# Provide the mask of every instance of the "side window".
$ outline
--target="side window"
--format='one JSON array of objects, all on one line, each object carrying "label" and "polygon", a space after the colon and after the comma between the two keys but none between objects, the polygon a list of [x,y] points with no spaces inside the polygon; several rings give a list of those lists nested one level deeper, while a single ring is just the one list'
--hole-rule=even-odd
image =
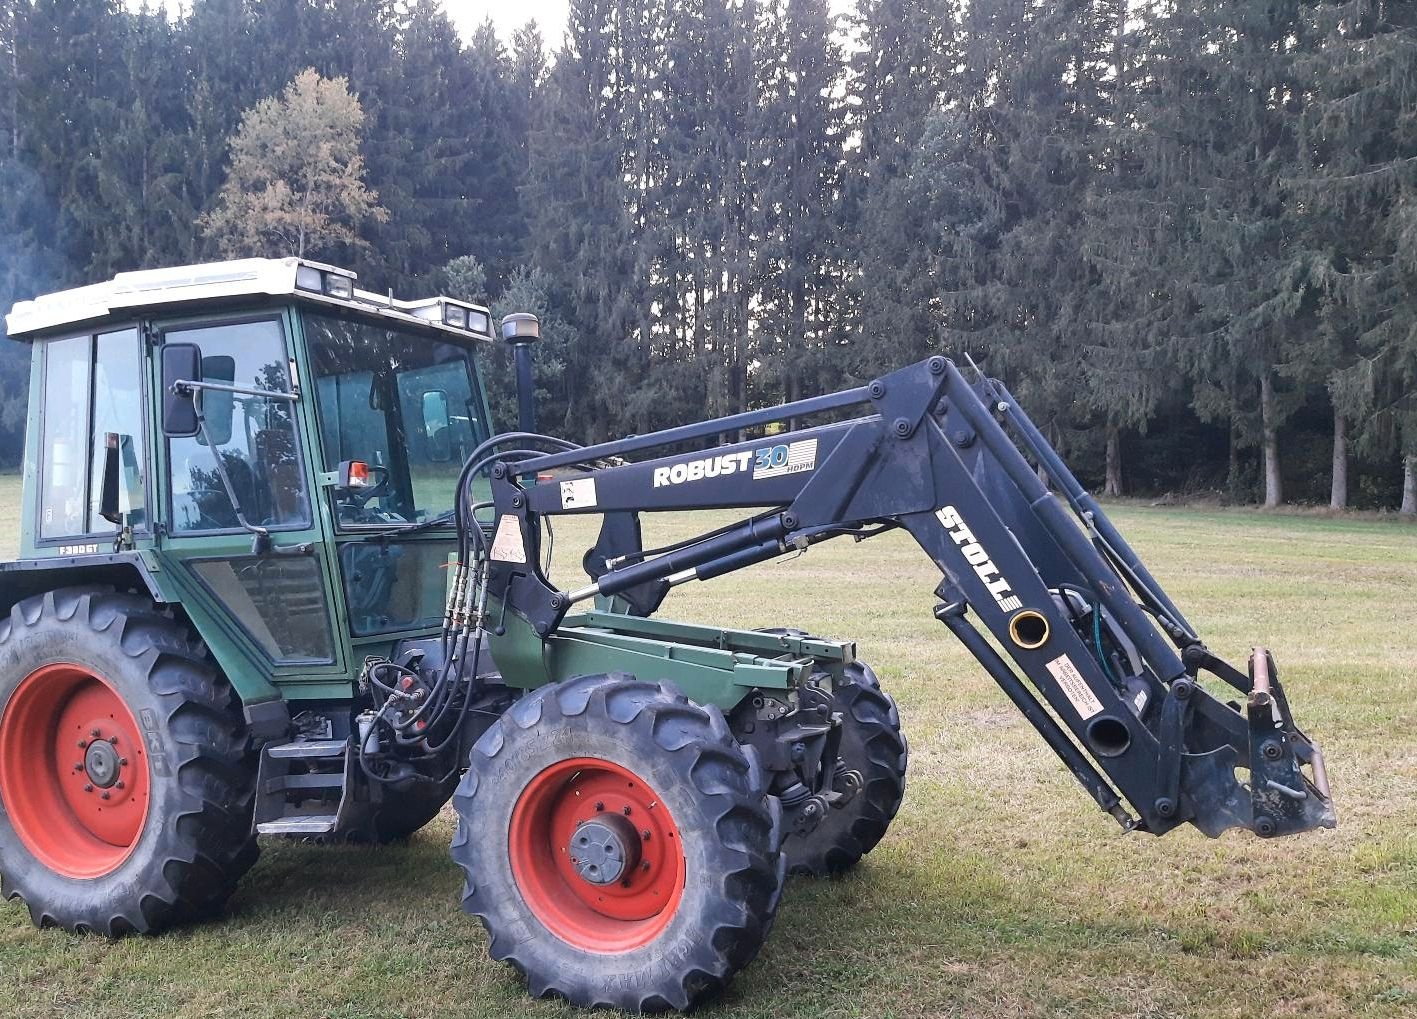
[{"label": "side window", "polygon": [[52,538],[79,535],[84,532],[86,497],[85,493],[87,418],[90,391],[91,337],[83,336],[49,342],[45,352],[42,448],[46,454],[41,470],[40,503],[40,538]]},{"label": "side window", "polygon": [[[205,390],[200,397],[207,435],[168,440],[172,484],[173,529],[179,532],[235,530],[241,526],[214,462],[218,455],[248,523],[271,528],[308,527],[310,516],[291,402]],[[238,323],[167,330],[165,342],[194,343],[201,348],[203,381],[290,393],[289,363],[280,321],[268,319]]]},{"label": "side window", "polygon": [[40,473],[40,539],[116,533],[117,525],[99,516],[107,435],[117,434],[120,454],[119,509],[138,530],[145,526],[141,351],[135,329],[97,335],[74,337],[50,342],[45,350],[42,446],[48,453]]},{"label": "side window", "polygon": [[194,560],[191,567],[203,583],[240,622],[243,628],[272,660],[280,664],[329,662],[334,654],[320,567],[312,558],[268,558],[240,557],[233,559]]},{"label": "side window", "polygon": [[142,461],[142,422],[143,406],[139,351],[136,334],[131,331],[98,335],[95,341],[93,421],[91,431],[92,462],[90,471],[89,528],[90,533],[114,533],[117,525],[99,516],[107,435],[118,435],[119,463],[119,509],[136,530],[146,525],[146,514]]}]

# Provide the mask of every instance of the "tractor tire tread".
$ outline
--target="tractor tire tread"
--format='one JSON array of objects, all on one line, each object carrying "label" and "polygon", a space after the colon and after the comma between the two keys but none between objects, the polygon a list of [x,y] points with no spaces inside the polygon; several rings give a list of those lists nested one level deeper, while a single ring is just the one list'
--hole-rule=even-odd
[{"label": "tractor tire tread", "polygon": [[67,901],[45,903],[23,875],[0,874],[0,896],[23,901],[37,927],[55,926],[77,933],[95,932],[113,938],[133,933],[152,934],[182,922],[204,918],[221,908],[244,873],[255,863],[258,852],[250,827],[254,793],[254,753],[235,692],[206,657],[206,649],[172,615],[141,596],[100,587],[70,587],[27,598],[16,604],[0,634],[0,645],[48,620],[86,628],[96,640],[112,641],[143,672],[173,753],[171,793],[177,800],[166,829],[158,832],[139,879],[113,896],[103,914],[94,916],[80,895],[66,896]]},{"label": "tractor tire tread", "polygon": [[[619,673],[574,678],[545,686],[523,697],[485,732],[472,751],[470,766],[456,795],[459,823],[451,854],[466,875],[464,910],[479,918],[489,934],[491,957],[509,963],[525,978],[534,997],[561,997],[576,1005],[648,1012],[688,1009],[715,992],[757,955],[773,922],[785,878],[780,804],[766,793],[767,781],[756,755],[736,743],[720,710],[693,703],[670,684],[650,682]],[[671,964],[647,973],[638,987],[602,985],[593,957],[542,931],[528,938],[537,921],[506,903],[508,896],[520,902],[517,891],[484,878],[478,850],[471,839],[487,777],[534,726],[555,724],[589,712],[623,733],[624,746],[652,746],[683,765],[676,766],[691,784],[714,833],[714,851],[721,865],[702,879],[717,881],[717,892],[704,898],[711,906],[695,922],[699,935],[682,943],[686,950]]]}]

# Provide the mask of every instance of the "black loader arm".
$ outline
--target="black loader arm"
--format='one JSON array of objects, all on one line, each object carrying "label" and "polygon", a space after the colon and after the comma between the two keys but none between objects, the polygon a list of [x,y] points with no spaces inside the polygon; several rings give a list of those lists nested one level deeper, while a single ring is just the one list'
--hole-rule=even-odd
[{"label": "black loader arm", "polygon": [[[865,538],[896,528],[907,530],[942,573],[935,614],[977,659],[1101,807],[1125,826],[1161,834],[1187,821],[1211,837],[1236,826],[1267,837],[1336,824],[1320,751],[1295,725],[1269,652],[1256,648],[1244,673],[1215,657],[1002,385],[985,377],[971,383],[944,357],[933,357],[857,389],[596,446],[499,462],[492,469],[494,518],[488,560],[489,594],[543,637],[555,630],[571,605],[599,596],[619,596],[647,613],[673,584],[709,579],[838,536]],[[606,533],[586,558],[592,584],[574,592],[556,589],[540,569],[541,517],[577,513],[606,513]],[[734,525],[664,549],[643,551],[635,515],[641,512],[768,507]],[[858,417],[667,457],[662,450],[824,413]],[[1225,700],[1209,693],[1198,680],[1204,672],[1235,689]],[[1040,482],[1035,463],[1046,473],[1060,497]],[[554,470],[557,481],[534,480]]]}]

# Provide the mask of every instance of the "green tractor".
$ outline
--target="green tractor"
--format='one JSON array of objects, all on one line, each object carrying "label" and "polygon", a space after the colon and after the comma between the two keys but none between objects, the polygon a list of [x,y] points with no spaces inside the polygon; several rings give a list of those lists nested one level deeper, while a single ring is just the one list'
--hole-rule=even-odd
[{"label": "green tractor", "polygon": [[[772,924],[787,873],[826,875],[849,870],[884,837],[904,794],[907,749],[896,707],[852,643],[788,629],[749,631],[667,621],[654,615],[669,591],[827,541],[905,530],[940,569],[938,620],[959,638],[1093,798],[1126,829],[1162,834],[1186,822],[1213,836],[1236,826],[1268,838],[1334,824],[1320,750],[1295,726],[1271,656],[1257,649],[1244,673],[1215,657],[996,379],[966,377],[940,356],[839,393],[589,447],[535,433],[529,377],[535,318],[508,315],[499,331],[517,352],[521,430],[500,432],[490,420],[478,357],[496,339],[487,308],[443,298],[407,302],[358,290],[352,272],[308,261],[259,259],[134,273],[16,305],[7,329],[34,349],[19,561],[0,564],[0,889],[25,903],[35,923],[106,935],[147,934],[218,913],[266,837],[395,842],[421,829],[452,799],[459,819],[451,854],[467,876],[463,906],[486,926],[491,953],[523,972],[533,993],[634,1010],[689,1008],[754,959]],[[549,576],[552,517],[579,513],[603,518],[581,582],[562,587]],[[673,545],[644,549],[640,513],[739,508],[748,516]],[[1197,681],[1202,670],[1235,688],[1245,704],[1210,696]],[[1062,496],[1042,490],[1040,466]]]}]

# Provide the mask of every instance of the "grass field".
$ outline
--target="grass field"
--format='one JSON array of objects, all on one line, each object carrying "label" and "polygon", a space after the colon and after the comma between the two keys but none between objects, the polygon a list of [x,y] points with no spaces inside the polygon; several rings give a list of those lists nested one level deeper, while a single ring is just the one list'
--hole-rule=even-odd
[{"label": "grass field", "polygon": [[[664,614],[748,626],[791,623],[824,634],[854,637],[899,702],[912,747],[910,784],[902,814],[881,846],[844,880],[792,882],[767,948],[722,999],[698,1013],[710,1017],[1228,1017],[1417,1015],[1417,529],[1391,522],[1123,506],[1116,519],[1214,648],[1241,662],[1250,643],[1267,642],[1275,651],[1299,720],[1326,748],[1340,813],[1340,829],[1271,843],[1233,833],[1215,842],[1187,829],[1162,839],[1122,833],[1077,787],[982,673],[931,617],[932,566],[900,535],[815,550],[796,562],[761,566],[734,579],[681,589]],[[528,1001],[512,971],[486,959],[482,929],[457,909],[459,879],[445,852],[452,825],[446,817],[400,849],[269,846],[221,921],[155,939],[115,943],[32,929],[17,905],[0,906],[0,1015],[13,1016],[543,1017],[572,1015],[561,1003]],[[0,543],[13,542],[15,485],[0,477]],[[562,528],[557,543],[567,562],[586,546],[587,534]]]}]

